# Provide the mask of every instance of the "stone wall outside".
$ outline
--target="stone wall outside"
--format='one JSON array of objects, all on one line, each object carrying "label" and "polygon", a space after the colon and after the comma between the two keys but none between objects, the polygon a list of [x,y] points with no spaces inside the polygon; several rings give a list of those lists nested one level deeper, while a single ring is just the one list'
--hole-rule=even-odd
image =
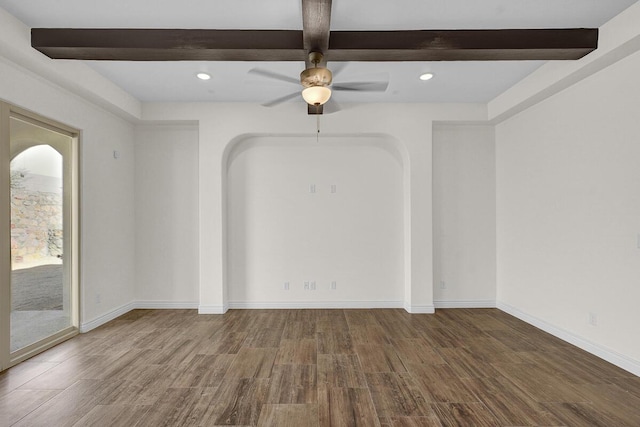
[{"label": "stone wall outside", "polygon": [[42,186],[22,185],[11,189],[11,252],[12,264],[31,263],[57,257],[62,255],[63,230],[62,190],[57,191],[49,186],[44,192]]}]

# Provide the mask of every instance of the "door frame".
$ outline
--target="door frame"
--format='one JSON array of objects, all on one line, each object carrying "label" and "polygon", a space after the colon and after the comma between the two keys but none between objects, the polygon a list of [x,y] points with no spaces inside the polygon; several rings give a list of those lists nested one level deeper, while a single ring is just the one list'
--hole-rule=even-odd
[{"label": "door frame", "polygon": [[[80,131],[64,124],[0,100],[0,277],[0,371],[7,369],[78,334],[79,330],[80,296],[80,177]],[[51,336],[11,353],[10,343],[11,288],[10,281],[11,273],[10,220],[11,216],[10,173],[11,150],[10,139],[10,117],[16,118],[70,137],[71,143],[68,162],[63,170],[63,179],[70,191],[63,192],[64,228],[65,237],[64,262],[67,268],[70,285],[71,325]]]}]

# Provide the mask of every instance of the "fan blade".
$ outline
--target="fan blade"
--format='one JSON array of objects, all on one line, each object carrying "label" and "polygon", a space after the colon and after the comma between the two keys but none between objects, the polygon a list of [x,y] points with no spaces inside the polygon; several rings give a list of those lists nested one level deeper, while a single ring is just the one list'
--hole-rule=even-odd
[{"label": "fan blade", "polygon": [[266,107],[271,107],[282,103],[294,98],[298,96],[300,96],[300,92],[295,92],[290,94],[289,94],[279,98],[273,100],[263,104],[262,105]]},{"label": "fan blade", "polygon": [[378,92],[382,92],[386,91],[389,83],[387,82],[350,82],[348,83],[344,83],[332,85],[331,89],[338,91],[359,91]]},{"label": "fan blade", "polygon": [[257,75],[269,78],[299,85],[300,81],[297,79],[282,74],[267,70],[259,68],[254,68],[250,70],[249,69],[248,73]]}]

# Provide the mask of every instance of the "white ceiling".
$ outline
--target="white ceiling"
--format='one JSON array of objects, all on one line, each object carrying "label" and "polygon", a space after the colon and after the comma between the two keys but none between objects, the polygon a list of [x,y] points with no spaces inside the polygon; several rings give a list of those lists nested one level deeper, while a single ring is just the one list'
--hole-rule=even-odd
[{"label": "white ceiling", "polygon": [[[557,28],[598,27],[638,0],[333,0],[331,29],[336,30],[470,29],[491,28]],[[174,0],[113,0],[109,2],[32,0],[28,1],[0,0],[0,5],[30,27],[101,28],[199,28],[222,29],[302,29],[301,0],[194,0],[178,2]],[[248,74],[248,70],[257,67],[296,78],[304,68],[303,62],[131,62],[87,61],[88,65],[142,101],[234,101],[265,102],[299,90],[297,85]],[[390,80],[389,88],[383,93],[338,93],[334,98],[339,102],[488,102],[542,65],[544,61],[521,61],[517,62],[453,62],[349,63],[333,78],[335,82]],[[418,75],[427,71],[433,72],[437,77],[425,83],[417,79]],[[213,78],[205,82],[194,78],[198,71],[208,71]]]}]

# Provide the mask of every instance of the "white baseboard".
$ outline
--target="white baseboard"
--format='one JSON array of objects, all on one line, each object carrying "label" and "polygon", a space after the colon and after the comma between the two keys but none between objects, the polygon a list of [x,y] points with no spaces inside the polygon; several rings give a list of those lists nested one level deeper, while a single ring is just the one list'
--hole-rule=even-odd
[{"label": "white baseboard", "polygon": [[223,314],[227,312],[229,307],[226,303],[225,305],[215,306],[210,306],[200,305],[196,308],[198,308],[198,314]]},{"label": "white baseboard", "polygon": [[82,333],[88,332],[118,317],[123,315],[136,308],[135,302],[131,302],[113,310],[88,322],[83,322],[80,324],[79,331]]},{"label": "white baseboard", "polygon": [[536,317],[523,312],[516,308],[502,302],[498,301],[497,308],[563,340],[578,347],[615,365],[637,376],[640,376],[640,361],[628,357],[565,330]]},{"label": "white baseboard", "polygon": [[133,302],[126,304],[90,321],[81,323],[79,330],[82,333],[90,331],[135,309],[194,309],[198,308],[198,302],[181,302],[159,301],[133,301]]},{"label": "white baseboard", "polygon": [[434,305],[436,309],[464,308],[496,308],[496,300],[441,300],[439,301],[434,301]]},{"label": "white baseboard", "polygon": [[196,302],[147,301],[133,301],[88,322],[83,322],[80,326],[80,332],[84,333],[94,329],[106,323],[135,309],[198,309],[198,314],[224,314],[230,309],[355,309],[378,308],[404,308],[408,312],[414,314],[431,314],[435,312],[434,306],[404,306],[403,301],[378,301],[328,302],[244,302],[236,301],[220,306],[208,306],[200,305]]},{"label": "white baseboard", "polygon": [[376,308],[403,308],[403,303],[400,301],[325,301],[327,302],[317,301],[311,302],[307,301],[291,302],[253,302],[231,301],[227,306],[232,309],[353,309]]},{"label": "white baseboard", "polygon": [[404,308],[410,313],[435,313],[434,306],[413,306],[407,307],[403,305],[402,301],[389,301],[315,302],[243,302],[237,301],[222,305],[210,306],[200,305],[196,302],[149,301],[133,301],[90,321],[81,323],[79,330],[83,333],[90,331],[135,309],[198,309],[198,314],[224,314],[230,309],[354,309],[377,308]]},{"label": "white baseboard", "polygon": [[135,301],[135,308],[138,309],[199,309],[199,302],[182,301],[184,302],[164,301],[159,301],[151,300],[149,301]]},{"label": "white baseboard", "polygon": [[435,313],[435,309],[434,305],[404,305],[403,307],[408,313],[413,314],[431,314]]}]

